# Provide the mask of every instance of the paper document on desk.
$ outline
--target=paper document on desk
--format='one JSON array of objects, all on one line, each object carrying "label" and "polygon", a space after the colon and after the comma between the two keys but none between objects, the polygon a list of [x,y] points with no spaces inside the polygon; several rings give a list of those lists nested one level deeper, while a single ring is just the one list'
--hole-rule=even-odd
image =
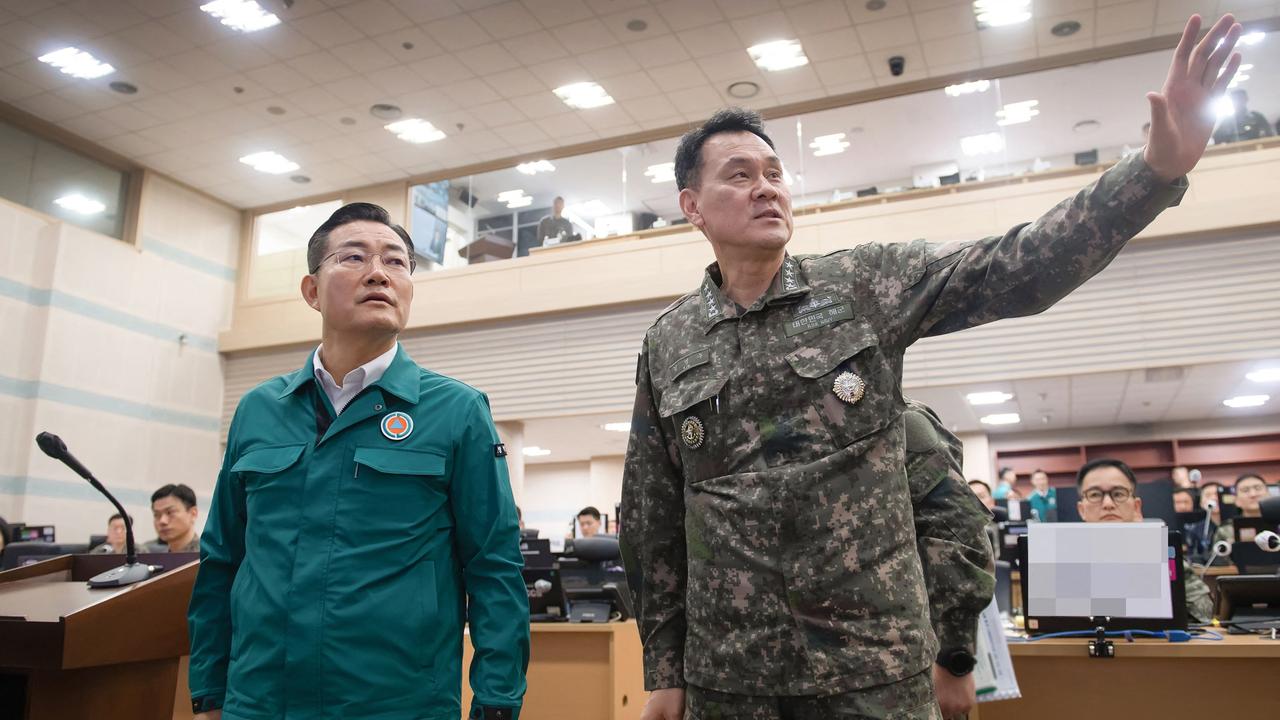
[{"label": "paper document on desk", "polygon": [[976,694],[978,702],[1015,699],[1021,697],[1008,648],[997,603],[994,598],[980,616],[976,646],[976,663],[974,671]]}]

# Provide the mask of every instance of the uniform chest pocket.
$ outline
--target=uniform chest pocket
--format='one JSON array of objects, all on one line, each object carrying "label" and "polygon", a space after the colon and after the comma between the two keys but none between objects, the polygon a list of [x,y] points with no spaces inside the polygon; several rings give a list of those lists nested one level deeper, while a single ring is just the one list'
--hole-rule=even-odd
[{"label": "uniform chest pocket", "polygon": [[842,448],[888,425],[897,415],[897,380],[891,365],[881,351],[878,337],[872,329],[856,320],[849,320],[841,323],[804,332],[794,336],[798,347],[785,358],[805,389],[805,394],[827,426],[833,442]]},{"label": "uniform chest pocket", "polygon": [[354,453],[353,482],[349,483],[343,494],[343,503],[356,513],[373,511],[380,513],[393,524],[414,523],[424,521],[434,515],[447,501],[448,465],[445,452],[432,449],[413,450],[366,447],[356,447]]},{"label": "uniform chest pocket", "polygon": [[669,431],[674,431],[684,468],[686,479],[691,482],[723,474],[726,463],[724,455],[726,428],[722,425],[717,406],[719,394],[727,379],[720,375],[696,379],[691,374],[663,391],[659,405],[659,414],[668,424]]},{"label": "uniform chest pocket", "polygon": [[240,474],[247,492],[251,492],[262,487],[266,484],[277,482],[296,464],[306,448],[306,444],[294,444],[253,449],[240,456],[232,466],[231,472]]}]

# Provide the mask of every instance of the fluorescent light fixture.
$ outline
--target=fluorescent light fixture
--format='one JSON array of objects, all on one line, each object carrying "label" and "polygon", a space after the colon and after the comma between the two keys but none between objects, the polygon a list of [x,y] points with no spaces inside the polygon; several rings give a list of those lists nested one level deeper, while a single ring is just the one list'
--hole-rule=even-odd
[{"label": "fluorescent light fixture", "polygon": [[614,100],[599,84],[592,82],[579,82],[555,88],[554,92],[566,105],[578,109],[588,109],[613,104]]},{"label": "fluorescent light fixture", "polygon": [[850,142],[844,140],[846,133],[837,133],[828,135],[816,136],[808,146],[814,149],[813,155],[817,157],[841,153],[850,146]]},{"label": "fluorescent light fixture", "polygon": [[1253,382],[1265,383],[1274,382],[1280,382],[1280,366],[1275,367],[1266,368],[1251,372],[1246,375],[1247,379]]},{"label": "fluorescent light fixture", "polygon": [[524,194],[522,189],[500,192],[496,197],[498,201],[506,203],[509,209],[514,209],[528,206],[533,203],[533,198]]},{"label": "fluorescent light fixture", "polygon": [[646,176],[651,178],[651,182],[655,184],[675,181],[674,166],[674,162],[667,162],[649,166],[643,173]]},{"label": "fluorescent light fixture", "polygon": [[604,424],[601,426],[604,430],[612,432],[629,433],[631,428],[631,422],[614,422]]},{"label": "fluorescent light fixture", "polygon": [[981,423],[989,425],[1007,425],[1020,423],[1020,417],[1018,413],[1003,413],[988,415],[979,419]]},{"label": "fluorescent light fixture", "polygon": [[1030,0],[976,0],[973,4],[974,12],[979,28],[996,27],[1011,25],[1027,21],[1031,18],[1030,5]]},{"label": "fluorescent light fixture", "polygon": [[447,137],[444,132],[436,128],[428,121],[417,118],[409,118],[384,125],[385,129],[393,133],[400,139],[413,144],[421,144],[436,141]]},{"label": "fluorescent light fixture", "polygon": [[74,193],[54,199],[55,204],[64,209],[82,215],[91,215],[98,214],[104,211],[106,207],[102,202],[85,196],[79,193]]},{"label": "fluorescent light fixture", "polygon": [[268,151],[249,154],[240,158],[240,162],[248,165],[261,172],[272,174],[282,174],[297,170],[300,166],[296,163],[275,152]]},{"label": "fluorescent light fixture", "polygon": [[948,86],[944,89],[945,94],[952,97],[959,97],[968,94],[980,93],[985,92],[990,88],[991,82],[987,80],[978,80],[960,84],[956,84]]},{"label": "fluorescent light fixture", "polygon": [[1250,79],[1250,76],[1247,71],[1252,70],[1255,66],[1252,64],[1241,64],[1237,71],[1229,83],[1228,88],[1235,88],[1241,83]]},{"label": "fluorescent light fixture", "polygon": [[1229,95],[1224,95],[1213,102],[1213,110],[1217,119],[1222,120],[1233,116],[1236,111],[1233,101]]},{"label": "fluorescent light fixture", "polygon": [[1013,394],[1000,391],[989,391],[985,392],[980,392],[970,393],[966,396],[969,403],[974,406],[1001,404],[1014,398]]},{"label": "fluorescent light fixture", "polygon": [[1270,395],[1261,394],[1259,395],[1243,395],[1230,398],[1223,401],[1223,405],[1232,408],[1243,408],[1258,407],[1269,401]]},{"label": "fluorescent light fixture", "polygon": [[1001,152],[1005,146],[1004,138],[999,132],[965,137],[961,139],[961,150],[967,156],[974,156]]},{"label": "fluorescent light fixture", "polygon": [[611,212],[607,205],[598,199],[594,199],[583,203],[577,203],[566,208],[566,212],[570,212],[576,215],[588,217],[594,217],[607,214]]},{"label": "fluorescent light fixture", "polygon": [[280,24],[280,19],[274,14],[265,10],[256,2],[252,0],[214,0],[200,6],[202,11],[220,20],[220,23],[240,32],[250,33]]},{"label": "fluorescent light fixture", "polygon": [[798,40],[778,40],[755,45],[748,48],[749,55],[758,67],[767,71],[779,71],[807,65],[809,61]]},{"label": "fluorescent light fixture", "polygon": [[1037,108],[1038,100],[1031,100],[1007,104],[1000,110],[996,112],[998,126],[1005,126],[1029,122],[1033,118],[1041,113]]},{"label": "fluorescent light fixture", "polygon": [[538,446],[527,446],[522,449],[523,455],[529,457],[540,457],[550,455],[551,453],[550,449],[545,449]]},{"label": "fluorescent light fixture", "polygon": [[110,74],[116,70],[112,65],[100,61],[91,54],[73,47],[66,47],[61,49],[38,57],[38,60],[59,69],[62,73],[83,79],[93,79]]},{"label": "fluorescent light fixture", "polygon": [[1238,41],[1238,46],[1250,46],[1258,44],[1264,40],[1266,36],[1266,33],[1259,31],[1253,32],[1241,35]]},{"label": "fluorescent light fixture", "polygon": [[534,175],[540,172],[554,172],[556,168],[552,163],[546,160],[540,160],[518,164],[516,170],[521,173],[528,175]]}]

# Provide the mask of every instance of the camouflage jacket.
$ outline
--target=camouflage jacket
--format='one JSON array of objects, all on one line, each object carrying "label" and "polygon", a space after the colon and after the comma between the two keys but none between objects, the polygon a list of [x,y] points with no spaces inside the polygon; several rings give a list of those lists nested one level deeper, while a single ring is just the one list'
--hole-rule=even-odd
[{"label": "camouflage jacket", "polygon": [[745,310],[721,294],[719,266],[710,266],[700,288],[662,313],[646,334],[637,369],[637,392],[623,482],[622,541],[644,652],[646,689],[697,685],[725,692],[771,695],[831,694],[900,680],[927,669],[936,656],[925,577],[917,545],[906,461],[901,384],[903,355],[914,340],[1043,310],[1105,267],[1132,237],[1185,192],[1185,182],[1160,183],[1137,153],[1031,224],[1017,226],[1004,235],[969,243],[869,243],[825,256],[786,257],[767,292]]}]

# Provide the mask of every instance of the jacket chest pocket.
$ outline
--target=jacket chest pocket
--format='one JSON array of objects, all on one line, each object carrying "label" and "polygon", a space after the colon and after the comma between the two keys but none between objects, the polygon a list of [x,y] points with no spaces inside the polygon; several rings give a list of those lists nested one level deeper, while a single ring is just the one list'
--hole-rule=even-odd
[{"label": "jacket chest pocket", "polygon": [[727,378],[721,375],[681,378],[662,393],[659,408],[660,417],[669,423],[668,430],[674,429],[676,443],[688,482],[724,474],[725,460],[724,456],[726,430],[719,414],[718,399]]},{"label": "jacket chest pocket", "polygon": [[803,394],[826,425],[834,443],[841,449],[885,427],[898,415],[898,383],[888,359],[882,353],[877,335],[871,328],[854,319],[838,324],[801,333],[796,336],[797,348],[785,357],[803,390]]},{"label": "jacket chest pocket", "polygon": [[[354,452],[354,468],[351,479],[344,488],[341,504],[364,524],[367,531],[375,531],[380,526],[401,530],[406,527],[428,522],[448,501],[447,482],[447,459],[443,451],[428,449],[417,450],[357,447]],[[369,522],[372,517],[380,518],[379,522]]]},{"label": "jacket chest pocket", "polygon": [[296,504],[288,500],[301,490],[305,474],[299,461],[306,448],[306,443],[252,449],[241,455],[231,467],[231,473],[238,475],[245,491],[248,514],[251,521],[270,521],[272,515],[284,515]]}]

